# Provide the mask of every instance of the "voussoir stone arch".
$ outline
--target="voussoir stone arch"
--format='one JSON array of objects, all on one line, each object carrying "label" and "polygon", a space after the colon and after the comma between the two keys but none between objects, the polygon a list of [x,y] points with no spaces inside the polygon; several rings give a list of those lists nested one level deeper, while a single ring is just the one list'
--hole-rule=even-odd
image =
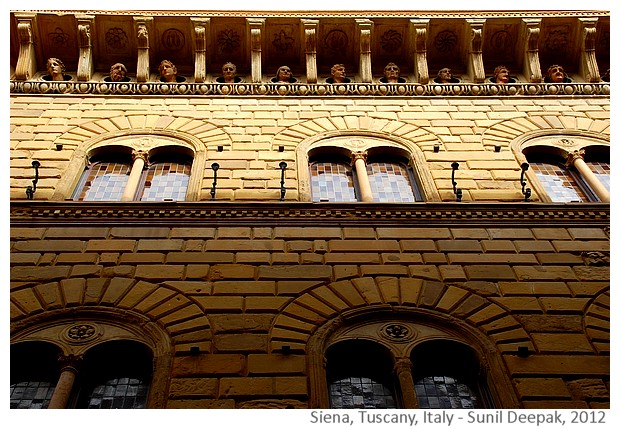
[{"label": "voussoir stone arch", "polygon": [[544,135],[554,135],[562,136],[567,135],[596,137],[609,139],[611,129],[609,120],[593,119],[582,117],[549,115],[534,116],[514,118],[503,121],[489,127],[482,135],[482,143],[488,150],[492,150],[496,146],[507,148],[512,146],[514,152],[515,149],[513,143],[517,141],[523,141],[529,138]]},{"label": "voussoir stone arch", "polygon": [[337,116],[316,118],[302,122],[286,128],[274,136],[272,146],[275,151],[280,145],[295,151],[299,144],[310,139],[319,137],[370,133],[377,136],[400,138],[416,145],[421,148],[425,145],[432,147],[433,142],[438,140],[437,136],[425,129],[402,121],[380,118],[374,118],[370,116],[346,115],[348,116]]},{"label": "voussoir stone arch", "polygon": [[376,310],[399,309],[433,311],[460,320],[484,334],[495,344],[516,350],[518,346],[523,345],[533,349],[533,344],[528,334],[509,310],[486,298],[456,284],[451,284],[415,278],[381,277],[362,277],[349,280],[342,280],[318,286],[307,291],[286,305],[274,320],[270,337],[272,351],[280,350],[286,344],[293,350],[304,352],[310,338],[325,323],[346,313],[365,310],[372,308]]},{"label": "voussoir stone arch", "polygon": [[54,142],[55,146],[61,144],[65,150],[72,150],[72,154],[66,169],[56,185],[52,200],[64,200],[70,197],[87,162],[89,151],[107,145],[109,141],[120,145],[125,138],[128,142],[144,139],[153,141],[152,146],[175,145],[185,147],[193,152],[192,176],[187,196],[187,200],[199,200],[208,150],[217,151],[219,146],[231,148],[232,140],[228,134],[216,125],[190,117],[183,117],[164,115],[129,114],[110,118],[102,118],[81,124],[59,136]]},{"label": "voussoir stone arch", "polygon": [[[18,324],[27,319],[35,316],[42,317],[48,312],[63,313],[71,313],[86,308],[93,310],[98,308],[129,312],[143,316],[159,326],[165,331],[175,345],[175,351],[189,349],[191,342],[200,340],[203,346],[211,342],[211,325],[199,297],[188,296],[187,292],[173,282],[156,283],[144,280],[125,277],[93,278],[71,278],[43,283],[24,282],[24,286],[11,290],[10,303],[11,324]],[[20,280],[18,272],[15,280]],[[193,340],[184,341],[189,336]]]}]

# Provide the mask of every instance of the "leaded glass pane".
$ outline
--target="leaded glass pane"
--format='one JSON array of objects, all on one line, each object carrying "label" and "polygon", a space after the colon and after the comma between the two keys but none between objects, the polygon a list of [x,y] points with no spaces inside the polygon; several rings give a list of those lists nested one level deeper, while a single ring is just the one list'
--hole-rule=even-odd
[{"label": "leaded glass pane", "polygon": [[120,201],[129,177],[130,167],[128,164],[111,162],[101,162],[92,165],[84,174],[86,175],[83,186],[77,199],[80,201]]},{"label": "leaded glass pane", "polygon": [[396,408],[396,404],[393,393],[387,385],[375,381],[366,377],[347,377],[330,383],[329,387],[330,395],[331,407],[336,409],[353,408],[376,409]]},{"label": "leaded glass pane", "polygon": [[310,173],[312,196],[314,202],[324,201],[345,202],[350,202],[357,201],[354,185],[351,167],[344,163],[326,162],[315,162],[310,165]]},{"label": "leaded glass pane", "polygon": [[146,403],[148,391],[148,385],[138,379],[128,378],[110,379],[104,384],[95,387],[90,395],[87,408],[110,409],[123,409],[146,408]]},{"label": "leaded glass pane", "polygon": [[27,381],[10,385],[10,409],[43,409],[47,408],[53,393],[55,386],[48,382],[32,381]]},{"label": "leaded glass pane", "polygon": [[589,201],[586,195],[582,190],[574,177],[563,167],[554,164],[540,163],[534,162],[529,165],[535,173],[538,179],[549,196],[555,202],[578,202]]},{"label": "leaded glass pane", "polygon": [[162,162],[152,164],[145,172],[143,176],[144,183],[142,195],[140,201],[162,201],[166,199],[177,201],[181,201],[185,200],[191,170],[191,166],[183,163],[171,162]]},{"label": "leaded glass pane", "polygon": [[606,162],[593,161],[591,162],[587,162],[587,164],[596,176],[600,182],[604,185],[607,190],[610,191],[610,164]]},{"label": "leaded glass pane", "polygon": [[406,167],[400,163],[380,162],[372,162],[367,164],[367,171],[373,196],[374,202],[414,202],[415,198],[412,187],[409,174]]},{"label": "leaded glass pane", "polygon": [[452,377],[442,376],[431,376],[422,379],[415,383],[415,391],[419,402],[420,408],[476,408],[477,397],[473,391],[465,384]]}]

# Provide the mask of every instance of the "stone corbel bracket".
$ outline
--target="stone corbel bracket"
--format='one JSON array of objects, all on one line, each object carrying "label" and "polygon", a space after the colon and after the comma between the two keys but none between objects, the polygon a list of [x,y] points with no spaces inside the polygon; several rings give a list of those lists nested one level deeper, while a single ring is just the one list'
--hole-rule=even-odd
[{"label": "stone corbel bracket", "polygon": [[533,83],[538,83],[542,82],[542,75],[539,56],[538,43],[540,32],[540,28],[541,18],[525,18],[521,21],[523,22],[525,48],[524,57],[524,75],[529,78],[529,81]]},{"label": "stone corbel bracket", "polygon": [[33,32],[36,27],[36,14],[16,14],[17,22],[18,20],[17,27],[20,44],[19,54],[15,70],[15,80],[27,80],[33,77],[37,71],[34,43],[34,36]]},{"label": "stone corbel bracket", "polygon": [[317,83],[318,79],[317,66],[317,33],[319,20],[311,19],[301,19],[304,31],[305,50],[306,68],[307,83]]},{"label": "stone corbel bracket", "polygon": [[415,75],[418,83],[423,84],[427,84],[429,81],[429,75],[427,59],[427,38],[429,19],[410,19],[410,34],[412,34],[412,44],[415,48],[413,66]]},{"label": "stone corbel bracket", "polygon": [[253,83],[260,83],[262,80],[262,30],[265,25],[265,18],[245,18],[249,29],[249,45],[251,48],[251,74]]},{"label": "stone corbel bracket", "polygon": [[190,18],[193,25],[194,30],[193,34],[195,67],[194,78],[196,83],[202,83],[206,81],[207,70],[206,69],[207,41],[207,35],[209,34],[210,22],[210,18]]},{"label": "stone corbel bracket", "polygon": [[93,36],[92,31],[95,28],[94,23],[95,17],[91,15],[76,15],[78,27],[79,51],[79,55],[77,73],[77,81],[89,81],[92,77],[94,69],[92,44],[91,40]]},{"label": "stone corbel bracket", "polygon": [[600,74],[595,54],[596,36],[596,25],[599,18],[580,18],[579,21],[581,25],[581,32],[582,36],[581,47],[580,69],[579,72],[584,78],[586,82],[594,83],[602,81],[601,80]]},{"label": "stone corbel bracket", "polygon": [[372,83],[371,53],[371,34],[374,23],[368,19],[356,19],[356,23],[359,30],[360,48],[359,72],[362,83]]},{"label": "stone corbel bracket", "polygon": [[151,32],[153,24],[153,17],[145,17],[142,16],[138,17],[134,17],[134,23],[136,27],[137,43],[138,52],[136,78],[137,82],[148,82],[150,75],[150,50],[149,35]]},{"label": "stone corbel bracket", "polygon": [[484,24],[486,20],[484,19],[467,19],[467,22],[471,31],[471,38],[469,48],[467,65],[468,63],[468,75],[471,76],[475,83],[482,83],[485,79],[485,75],[482,54],[482,37]]}]

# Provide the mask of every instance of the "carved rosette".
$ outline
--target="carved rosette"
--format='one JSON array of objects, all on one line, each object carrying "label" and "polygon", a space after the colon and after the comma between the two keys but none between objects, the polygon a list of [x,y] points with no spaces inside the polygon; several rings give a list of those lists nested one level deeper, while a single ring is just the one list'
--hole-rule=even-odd
[{"label": "carved rosette", "polygon": [[411,328],[403,324],[397,323],[389,323],[382,326],[379,330],[379,334],[386,339],[392,341],[396,341],[398,342],[411,340],[417,336],[417,332],[416,332]]},{"label": "carved rosette", "polygon": [[63,335],[68,341],[75,342],[87,342],[98,336],[99,330],[97,326],[91,324],[84,323],[72,325],[67,328],[63,331]]}]

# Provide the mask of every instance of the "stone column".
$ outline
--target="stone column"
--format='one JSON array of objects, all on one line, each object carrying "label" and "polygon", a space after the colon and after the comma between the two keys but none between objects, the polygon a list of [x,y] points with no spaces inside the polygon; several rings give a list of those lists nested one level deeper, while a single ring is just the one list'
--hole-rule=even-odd
[{"label": "stone column", "polygon": [[262,80],[262,29],[265,24],[265,18],[246,18],[249,29],[249,44],[251,48],[251,74],[253,83],[260,83]]},{"label": "stone column", "polygon": [[123,194],[120,201],[131,201],[133,200],[137,190],[143,170],[146,164],[148,156],[147,152],[143,151],[138,151],[134,150],[132,154],[133,159],[133,163],[129,177]]},{"label": "stone column", "polygon": [[82,356],[68,355],[69,356],[62,355],[58,358],[61,365],[61,373],[49,403],[48,409],[65,409],[69,400],[75,379],[78,372],[78,368],[82,360]]},{"label": "stone column", "polygon": [[136,80],[139,82],[146,82],[149,80],[150,70],[150,56],[149,29],[153,24],[153,17],[134,17],[134,22],[136,26],[138,55],[137,64]]},{"label": "stone column", "polygon": [[195,51],[194,55],[195,59],[194,78],[196,83],[203,83],[206,79],[206,74],[207,36],[210,23],[210,18],[190,18],[194,28],[194,47]]},{"label": "stone column", "polygon": [[567,168],[573,166],[578,171],[580,175],[586,182],[602,202],[610,202],[610,193],[600,181],[588,166],[584,160],[585,151],[582,149],[568,154],[566,164]]},{"label": "stone column", "polygon": [[18,21],[17,27],[20,45],[19,54],[15,70],[15,79],[20,80],[27,80],[33,78],[36,72],[36,60],[34,42],[34,36],[33,32],[36,25],[36,14],[26,13],[16,13],[15,16]]},{"label": "stone column", "polygon": [[308,83],[317,83],[318,78],[317,67],[317,41],[316,37],[317,37],[318,20],[306,19],[302,19],[301,21],[304,28],[304,33],[306,64],[306,79]]},{"label": "stone column", "polygon": [[89,81],[92,77],[94,69],[91,34],[94,24],[95,17],[90,15],[76,15],[78,22],[78,31],[80,48],[79,49],[79,56],[77,72],[77,81]]},{"label": "stone column", "polygon": [[368,19],[355,19],[360,32],[360,49],[359,72],[361,81],[365,83],[372,83],[371,51],[371,31],[374,23]]},{"label": "stone column", "polygon": [[412,364],[409,358],[397,358],[394,367],[394,371],[397,376],[400,386],[403,402],[403,407],[407,409],[415,409],[419,407],[414,385],[412,371]]},{"label": "stone column", "polygon": [[373,202],[373,197],[368,176],[366,166],[367,152],[356,152],[352,154],[352,159],[353,163],[357,176],[360,189],[360,197],[363,202]]},{"label": "stone column", "polygon": [[414,35],[412,40],[415,50],[413,66],[417,81],[421,84],[427,84],[429,81],[429,73],[427,61],[427,48],[426,44],[427,38],[427,30],[430,19],[410,19],[410,32]]},{"label": "stone column", "polygon": [[540,32],[540,28],[541,18],[522,18],[524,37],[526,44],[524,62],[524,73],[531,83],[538,83],[542,82],[542,74],[540,66],[538,43]]},{"label": "stone column", "polygon": [[475,83],[480,83],[484,82],[485,78],[482,53],[482,41],[483,27],[486,20],[484,19],[466,19],[467,22],[471,31],[471,36],[468,55],[468,75],[472,77]]}]

